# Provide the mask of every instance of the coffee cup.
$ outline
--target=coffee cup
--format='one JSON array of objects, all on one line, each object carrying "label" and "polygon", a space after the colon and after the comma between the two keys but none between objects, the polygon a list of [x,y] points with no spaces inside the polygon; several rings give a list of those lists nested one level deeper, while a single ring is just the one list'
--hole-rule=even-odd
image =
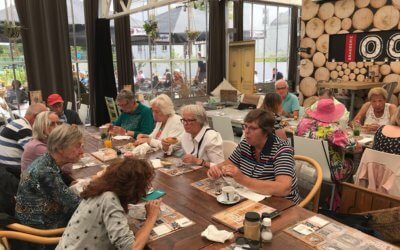
[{"label": "coffee cup", "polygon": [[222,190],[222,194],[224,198],[227,202],[233,202],[235,200],[236,192],[235,188],[232,186],[224,186],[223,188],[222,186],[221,192]]},{"label": "coffee cup", "polygon": [[100,126],[99,129],[100,133],[102,133],[106,134],[108,131],[109,126],[103,125],[104,126]]}]

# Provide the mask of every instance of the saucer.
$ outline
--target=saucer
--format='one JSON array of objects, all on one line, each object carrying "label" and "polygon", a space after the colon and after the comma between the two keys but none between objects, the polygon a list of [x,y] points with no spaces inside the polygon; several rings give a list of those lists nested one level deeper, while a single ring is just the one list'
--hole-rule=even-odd
[{"label": "saucer", "polygon": [[222,204],[229,205],[235,204],[239,202],[241,199],[240,195],[236,194],[235,193],[235,197],[233,201],[228,201],[225,199],[225,195],[223,194],[221,194],[217,196],[217,201]]}]

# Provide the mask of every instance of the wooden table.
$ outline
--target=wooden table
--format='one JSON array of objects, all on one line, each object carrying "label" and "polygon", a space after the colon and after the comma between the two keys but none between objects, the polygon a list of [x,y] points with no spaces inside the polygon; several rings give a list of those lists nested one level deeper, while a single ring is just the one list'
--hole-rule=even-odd
[{"label": "wooden table", "polygon": [[354,108],[355,92],[359,90],[371,89],[372,88],[377,87],[381,87],[385,84],[384,83],[378,82],[368,82],[348,81],[340,81],[332,82],[334,81],[331,81],[327,82],[321,82],[317,84],[318,89],[319,88],[323,87],[324,88],[341,89],[350,90],[351,94],[351,100],[350,111],[349,120],[353,119],[354,115]]}]

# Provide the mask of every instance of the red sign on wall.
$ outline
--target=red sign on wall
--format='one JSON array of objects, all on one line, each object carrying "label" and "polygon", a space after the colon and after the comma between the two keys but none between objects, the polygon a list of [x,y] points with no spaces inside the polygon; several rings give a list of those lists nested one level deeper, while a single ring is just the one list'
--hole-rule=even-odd
[{"label": "red sign on wall", "polygon": [[356,34],[346,34],[345,43],[345,62],[350,62],[355,61],[355,53],[357,48],[356,47],[356,38],[357,38]]}]

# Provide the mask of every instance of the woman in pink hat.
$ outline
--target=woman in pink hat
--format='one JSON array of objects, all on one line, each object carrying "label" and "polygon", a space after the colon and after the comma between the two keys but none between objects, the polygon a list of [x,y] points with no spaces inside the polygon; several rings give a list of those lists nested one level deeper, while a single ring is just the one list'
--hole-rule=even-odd
[{"label": "woman in pink hat", "polygon": [[352,171],[352,161],[349,159],[344,159],[346,147],[353,145],[349,140],[346,132],[340,129],[339,122],[345,111],[345,106],[340,103],[336,105],[332,99],[322,99],[318,102],[316,110],[306,110],[307,117],[301,119],[297,127],[296,135],[314,139],[320,139],[327,140],[329,145],[330,164],[335,174],[336,180],[342,180],[347,178]]}]

